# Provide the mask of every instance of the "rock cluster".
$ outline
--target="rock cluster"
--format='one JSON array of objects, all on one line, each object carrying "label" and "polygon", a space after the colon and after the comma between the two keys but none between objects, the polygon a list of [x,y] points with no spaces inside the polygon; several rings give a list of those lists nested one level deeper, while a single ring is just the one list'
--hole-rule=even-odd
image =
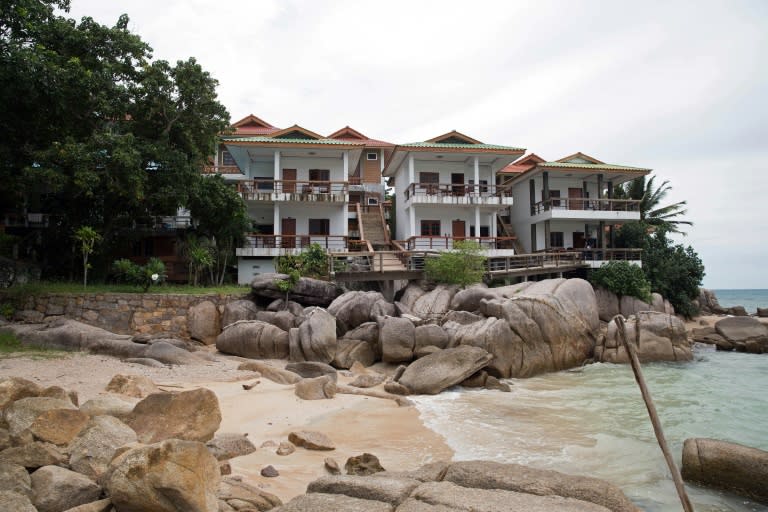
[{"label": "rock cluster", "polygon": [[693,341],[715,345],[718,350],[754,353],[768,353],[768,326],[753,317],[742,316],[740,317],[729,317],[718,320],[713,327],[704,327],[693,329],[692,334]]},{"label": "rock cluster", "polygon": [[337,512],[377,511],[386,512],[447,512],[458,511],[494,512],[502,510],[552,510],[590,512],[634,512],[638,510],[618,488],[607,482],[594,478],[562,474],[554,471],[539,470],[517,465],[482,461],[469,461],[450,463],[433,463],[411,472],[373,471],[370,476],[348,475],[329,475],[310,483],[305,494],[297,497],[274,511],[295,512],[333,510]]},{"label": "rock cluster", "polygon": [[[221,463],[231,458],[253,452],[256,448],[241,434],[223,434],[213,437],[221,421],[218,399],[210,390],[198,389],[176,393],[152,392],[134,405],[113,395],[106,395],[77,406],[77,396],[57,387],[44,388],[23,378],[7,378],[0,383],[0,510],[31,512],[177,512],[181,510],[195,512],[215,512],[219,510],[269,510],[282,504],[277,497],[242,482],[236,477],[222,477]],[[128,376],[116,376],[109,388],[140,395]]]},{"label": "rock cluster", "polygon": [[[662,361],[692,361],[692,354],[684,324],[679,318],[667,314],[651,311],[643,311],[627,318],[625,322],[627,341],[634,343],[640,362]],[[600,362],[619,363],[629,363],[628,355],[620,337],[616,321],[612,320],[608,325],[607,333],[600,341],[595,349],[595,360]]]}]

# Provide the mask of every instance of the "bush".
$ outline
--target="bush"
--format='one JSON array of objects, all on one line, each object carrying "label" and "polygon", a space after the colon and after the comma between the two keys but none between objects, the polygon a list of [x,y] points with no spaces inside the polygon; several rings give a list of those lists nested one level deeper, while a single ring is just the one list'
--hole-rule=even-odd
[{"label": "bush", "polygon": [[308,248],[297,255],[287,255],[276,258],[275,266],[277,273],[289,274],[293,271],[298,272],[301,276],[319,278],[327,277],[328,273],[328,265],[327,256],[323,248],[318,243],[312,243]]},{"label": "bush", "polygon": [[625,261],[610,261],[599,268],[591,272],[590,280],[593,284],[606,289],[620,296],[632,296],[644,301],[650,303],[651,299],[651,284],[646,278],[642,268]]},{"label": "bush", "polygon": [[483,254],[483,249],[478,243],[471,241],[460,241],[454,243],[454,250],[442,252],[439,256],[425,258],[425,270],[427,278],[438,283],[459,285],[463,288],[469,285],[481,282],[486,270],[486,258]]},{"label": "bush", "polygon": [[153,284],[159,284],[165,280],[167,276],[165,265],[159,258],[150,258],[146,265],[141,266],[129,260],[125,259],[116,260],[113,264],[113,270],[116,276],[126,282],[142,287],[142,289],[145,293]]}]

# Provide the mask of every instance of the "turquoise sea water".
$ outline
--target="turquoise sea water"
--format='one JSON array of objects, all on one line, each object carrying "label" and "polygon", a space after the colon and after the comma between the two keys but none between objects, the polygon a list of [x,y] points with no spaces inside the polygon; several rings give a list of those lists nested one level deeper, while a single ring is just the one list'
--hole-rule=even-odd
[{"label": "turquoise sea water", "polygon": [[744,306],[748,313],[755,314],[757,307],[768,308],[768,289],[718,289],[713,290],[721,306],[726,307],[730,307],[740,305]]},{"label": "turquoise sea water", "polygon": [[[512,379],[512,393],[481,390],[450,390],[433,397],[414,397],[426,425],[443,435],[454,450],[456,460],[482,459],[524,464],[605,479],[619,486],[644,511],[680,511],[681,507],[662,454],[657,443],[638,388],[628,365],[595,364],[579,369],[527,379]],[[731,441],[768,450],[768,356],[708,351],[696,351],[694,361],[689,363],[660,363],[644,365],[644,374],[662,422],[667,440],[680,465],[683,440],[690,437],[709,437]],[[688,492],[697,512],[731,511],[736,512],[755,511],[768,512],[768,506],[756,504],[738,496],[688,485]]]}]

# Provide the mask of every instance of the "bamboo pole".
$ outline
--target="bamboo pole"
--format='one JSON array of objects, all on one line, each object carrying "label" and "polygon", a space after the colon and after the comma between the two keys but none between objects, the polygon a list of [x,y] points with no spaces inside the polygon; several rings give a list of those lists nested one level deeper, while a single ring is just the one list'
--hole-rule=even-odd
[{"label": "bamboo pole", "polygon": [[[663,453],[664,457],[671,472],[674,483],[684,511],[687,512],[695,512],[686,492],[680,472],[671,454],[654,404],[646,384],[642,373],[640,364],[634,344],[627,339],[625,321],[623,315],[618,315],[613,319],[617,322],[618,331],[628,355],[634,375],[639,387],[653,426],[655,435]],[[639,334],[639,324],[637,328]]]}]

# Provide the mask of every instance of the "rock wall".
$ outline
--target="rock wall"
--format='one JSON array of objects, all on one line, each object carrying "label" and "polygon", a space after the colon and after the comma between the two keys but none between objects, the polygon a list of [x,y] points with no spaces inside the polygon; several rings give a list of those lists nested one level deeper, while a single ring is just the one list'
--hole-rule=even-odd
[{"label": "rock wall", "polygon": [[80,294],[42,294],[25,298],[17,313],[18,319],[31,322],[40,322],[46,317],[63,315],[120,334],[162,334],[182,338],[191,338],[193,327],[190,322],[190,309],[207,301],[215,305],[220,315],[223,306],[229,302],[245,298],[246,294],[236,295],[213,294],[205,295],[93,293]]}]

